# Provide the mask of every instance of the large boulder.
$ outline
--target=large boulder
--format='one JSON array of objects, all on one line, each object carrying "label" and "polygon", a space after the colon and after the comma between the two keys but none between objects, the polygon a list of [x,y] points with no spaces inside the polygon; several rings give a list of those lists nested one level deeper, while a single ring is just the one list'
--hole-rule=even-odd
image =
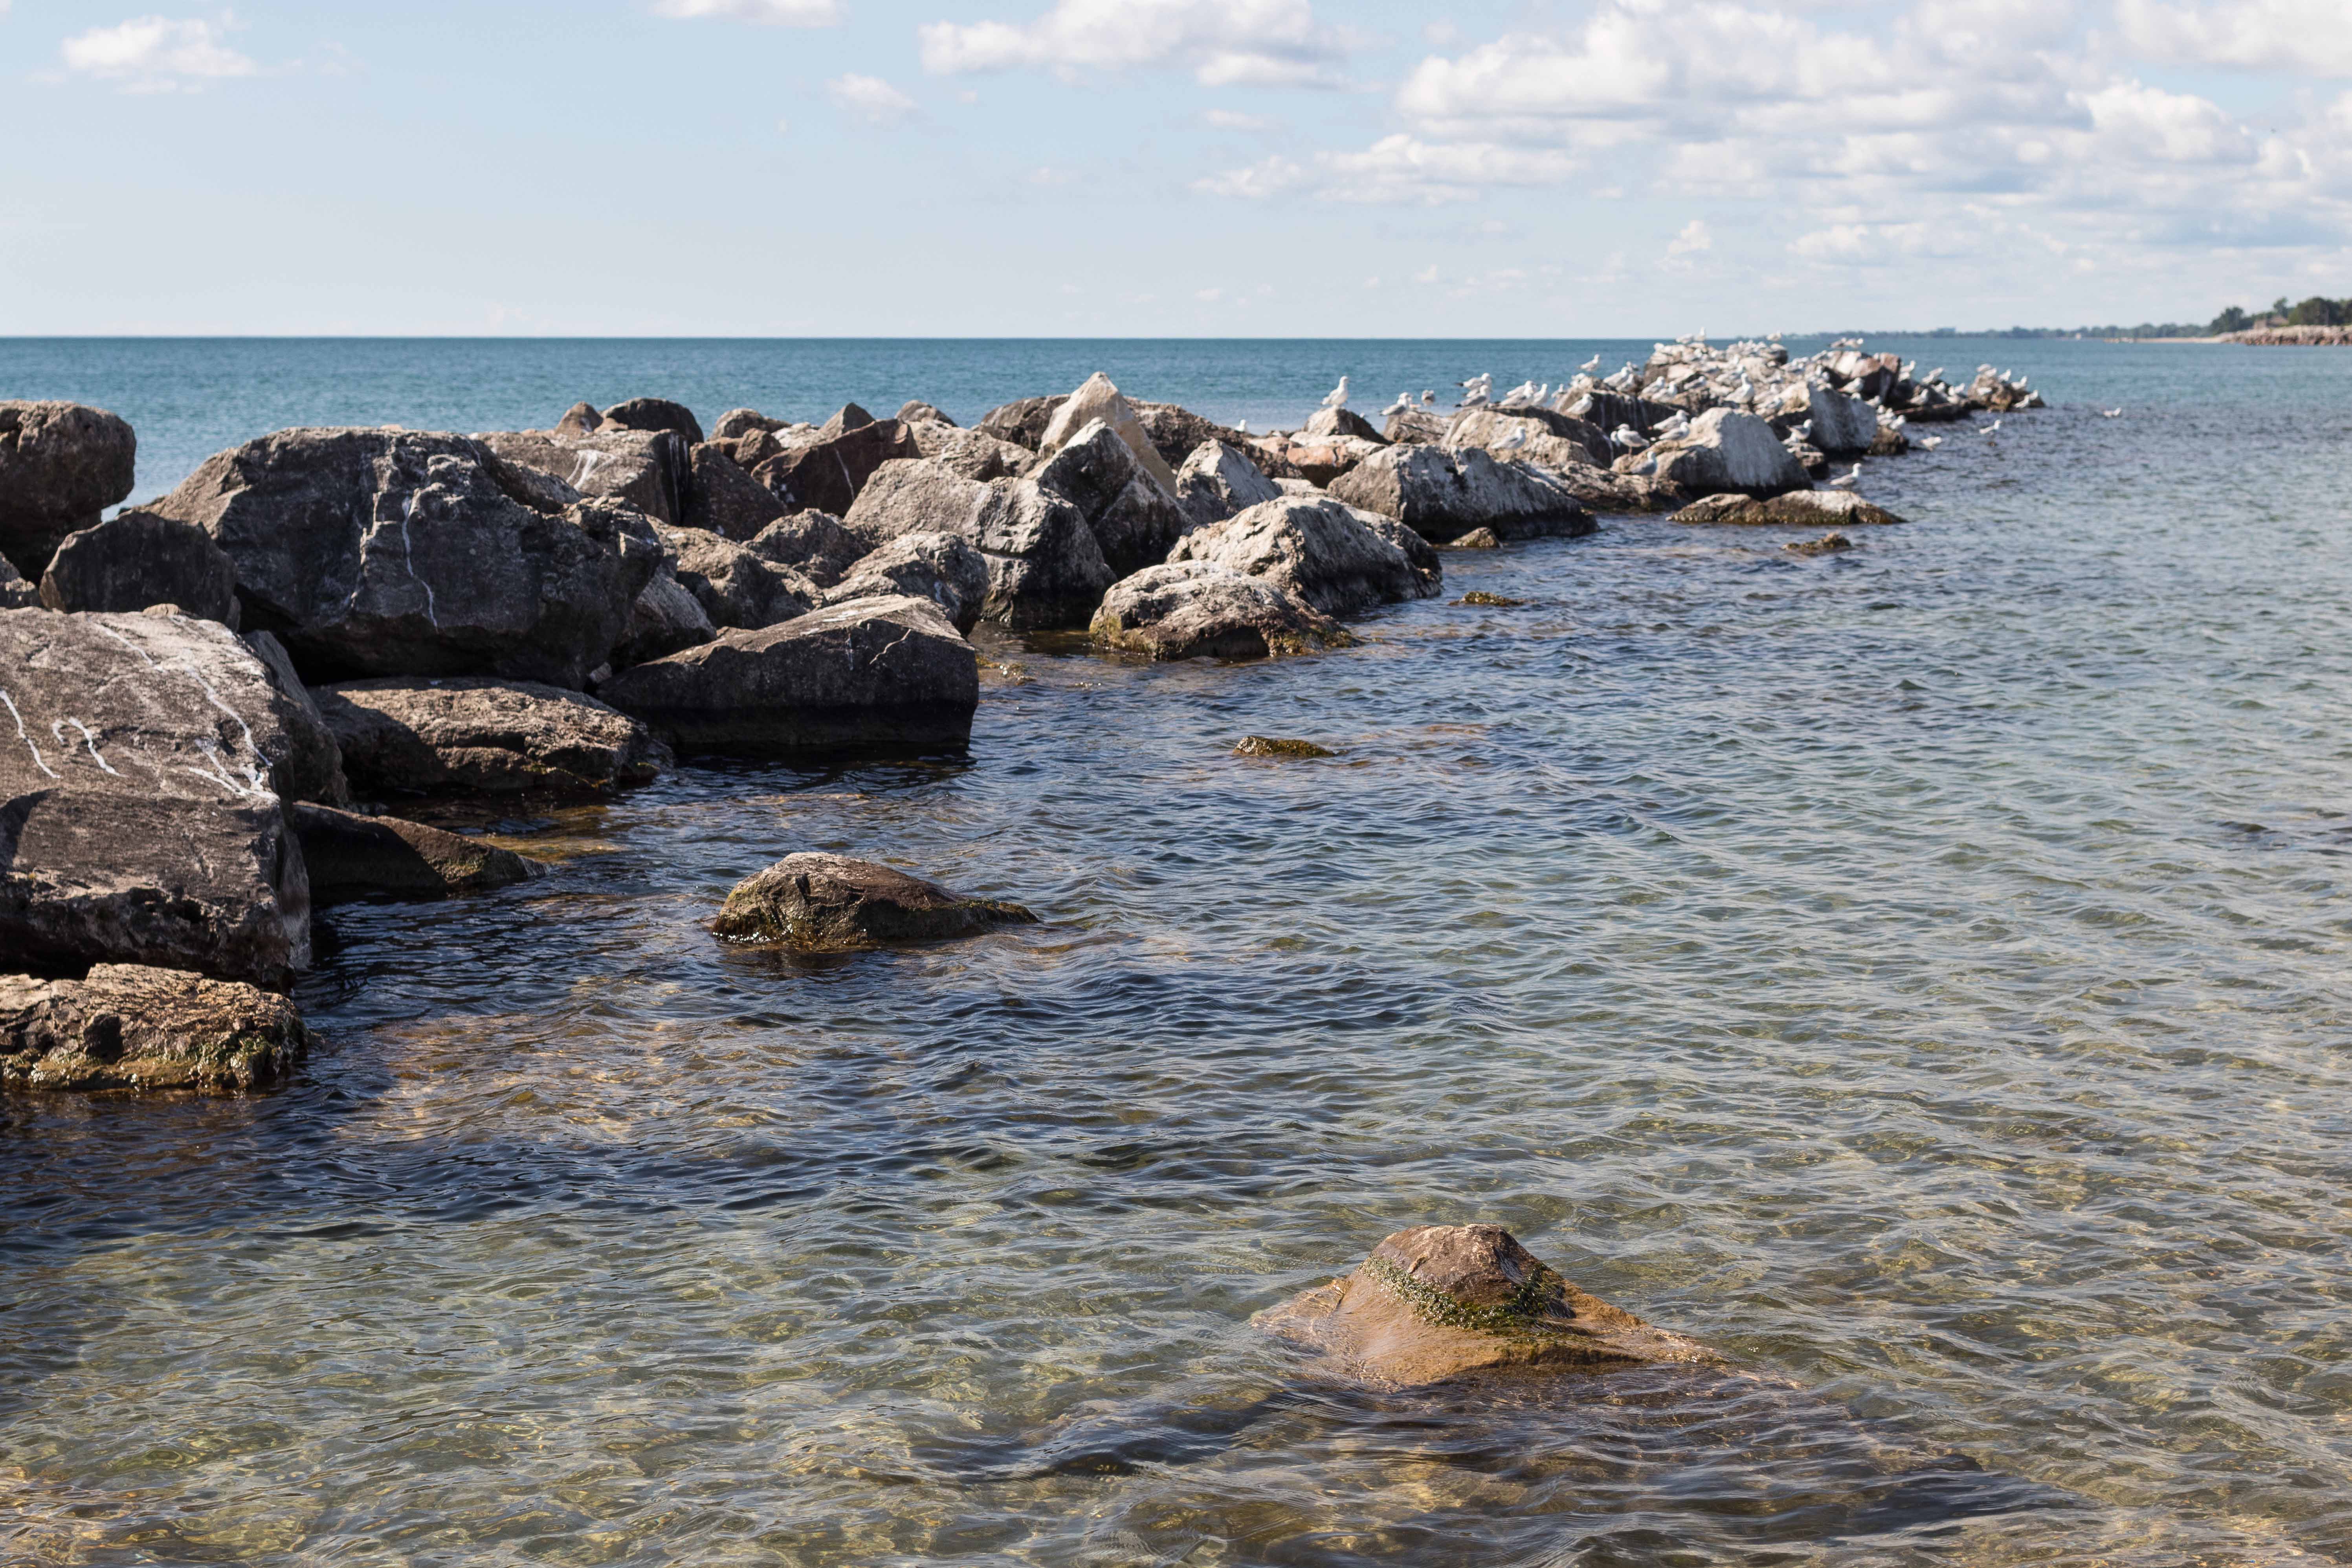
[{"label": "large boulder", "polygon": [[[787,448],[758,464],[752,475],[776,496],[788,514],[817,510],[836,516],[846,514],[871,477],[887,462],[920,458],[919,449],[908,427],[893,419],[863,423],[837,429],[829,422],[817,439]],[[836,423],[856,408],[854,405],[834,418]]]},{"label": "large boulder", "polygon": [[1381,430],[1360,416],[1344,407],[1322,407],[1309,417],[1301,433],[1307,437],[1331,439],[1363,439],[1381,446],[1388,444]]},{"label": "large boulder", "polygon": [[284,754],[273,759],[272,782],[277,793],[287,801],[313,801],[340,805],[350,803],[349,786],[341,764],[340,746],[281,643],[268,632],[256,631],[240,639],[261,663],[277,700],[273,704],[273,718],[286,733]]},{"label": "large boulder", "polygon": [[1206,561],[1182,561],[1150,566],[1113,584],[1097,612],[1090,629],[1095,640],[1108,647],[1169,661],[1202,657],[1228,660],[1252,659],[1351,645],[1356,639],[1337,623],[1269,580]]},{"label": "large boulder", "polygon": [[667,750],[636,720],[584,693],[541,684],[476,679],[409,679],[394,678],[350,682],[313,689],[319,710],[340,744],[345,772],[354,789],[364,794],[533,794],[595,798],[652,780],[672,762]]},{"label": "large boulder", "polygon": [[1460,411],[1449,422],[1441,444],[1454,449],[1476,447],[1499,459],[1531,462],[1556,468],[1578,464],[1605,468],[1616,456],[1606,435],[1590,423],[1539,406],[1523,406],[1507,410],[1483,405]]},{"label": "large boulder", "polygon": [[712,926],[719,936],[738,942],[777,943],[812,951],[855,951],[896,943],[969,937],[1005,923],[1034,923],[1036,915],[1018,904],[960,894],[879,863],[824,853],[799,853],[788,856],[734,887]]},{"label": "large boulder", "polygon": [[99,514],[129,494],[135,479],[136,440],[129,424],[111,413],[66,401],[0,401],[0,552],[28,580],[37,581],[56,546],[68,535],[99,521]]},{"label": "large boulder", "polygon": [[244,1091],[281,1082],[308,1051],[312,1037],[291,1001],[241,982],[209,979],[183,970],[123,963],[100,963],[79,980],[0,974],[0,1087],[71,1090],[149,1089]]},{"label": "large boulder", "polygon": [[1809,488],[1811,483],[1801,466],[1763,418],[1717,406],[1693,419],[1687,433],[1670,441],[1662,441],[1643,453],[1642,465],[1657,479],[1696,497],[1734,491],[1761,498]]},{"label": "large boulder", "polygon": [[1028,479],[982,482],[966,479],[934,462],[894,462],[878,470],[843,522],[873,550],[905,533],[938,531],[957,534],[979,551],[989,568],[990,584],[982,616],[1016,629],[1069,627],[1086,625],[1113,578],[1093,530],[1075,504]]},{"label": "large boulder", "polygon": [[961,633],[969,634],[979,619],[989,587],[989,566],[977,550],[961,538],[943,531],[902,534],[856,563],[855,568],[824,595],[825,604],[835,605],[857,599],[912,595],[932,599]]},{"label": "large boulder", "polygon": [[1443,586],[1443,564],[1435,546],[1419,532],[1394,519],[1364,509],[1352,507],[1349,509],[1355,520],[1374,533],[1397,548],[1405,557],[1413,573],[1419,597],[1435,596]]},{"label": "large boulder", "polygon": [[775,563],[747,547],[709,531],[684,528],[660,529],[659,537],[671,554],[671,568],[678,582],[702,605],[715,628],[757,629],[804,614],[821,601],[822,592],[797,571]]},{"label": "large boulder", "polygon": [[42,578],[41,603],[52,610],[136,612],[153,605],[173,604],[190,616],[236,626],[236,574],[228,556],[200,527],[144,511],[128,511],[68,536],[58,547]]},{"label": "large boulder", "polygon": [[274,774],[296,751],[280,697],[261,660],[224,625],[184,616],[0,611],[0,951],[13,966],[71,973],[94,963],[151,963],[281,987],[310,962],[310,898],[302,859],[286,824]]},{"label": "large boulder", "polygon": [[316,908],[369,898],[432,899],[488,890],[530,879],[542,873],[537,864],[503,847],[421,824],[384,816],[366,816],[310,804],[290,805],[289,816],[301,845]]},{"label": "large boulder", "polygon": [[1038,452],[1049,458],[1080,437],[1097,420],[1104,422],[1129,448],[1139,464],[1172,496],[1176,488],[1173,470],[1156,448],[1133,407],[1104,373],[1097,372],[1061,405],[1055,409],[1041,436]]},{"label": "large boulder", "polygon": [[1192,525],[1192,519],[1179,501],[1172,485],[1163,485],[1104,420],[1093,421],[1034,468],[1031,476],[1039,486],[1071,501],[1086,518],[1113,574],[1121,576],[1163,561],[1174,543]]},{"label": "large boulder", "polygon": [[1606,1371],[1649,1364],[1717,1363],[1722,1358],[1697,1342],[1659,1329],[1581,1290],[1537,1258],[1499,1226],[1415,1226],[1389,1235],[1356,1270],[1257,1314],[1254,1326],[1322,1352],[1335,1369],[1370,1384],[1395,1387],[1424,1385],[1472,1374]]},{"label": "large boulder", "polygon": [[1810,445],[1829,455],[1846,455],[1869,451],[1879,431],[1875,412],[1866,403],[1817,382],[1801,389],[1792,389],[1791,395],[1782,403],[1782,413],[1811,420]]},{"label": "large boulder", "polygon": [[1329,492],[1335,499],[1400,521],[1429,540],[1444,543],[1483,526],[1503,540],[1580,536],[1593,531],[1591,517],[1553,474],[1541,468],[1498,461],[1475,447],[1455,450],[1415,445],[1386,447],[1332,482]]},{"label": "large boulder", "polygon": [[1677,522],[1807,527],[1897,524],[1906,520],[1851,492],[1840,489],[1805,489],[1759,500],[1737,492],[1707,496],[1676,511],[1671,520]]},{"label": "large boulder", "polygon": [[1027,449],[979,430],[963,429],[945,421],[908,422],[907,426],[921,457],[938,462],[966,478],[982,480],[1019,477],[1028,468],[1035,455]]},{"label": "large boulder", "polygon": [[773,493],[753,478],[724,447],[713,442],[694,446],[690,457],[690,481],[681,520],[684,526],[713,532],[738,542],[748,541],[785,514]]},{"label": "large boulder", "polygon": [[619,403],[603,411],[603,426],[638,431],[670,432],[691,446],[703,443],[703,430],[689,409],[671,400],[640,396]]},{"label": "large boulder", "polygon": [[975,427],[990,436],[1035,452],[1043,443],[1045,430],[1060,405],[1068,401],[1069,395],[1054,395],[1020,399],[986,411]]},{"label": "large boulder", "polygon": [[1165,462],[1172,468],[1180,465],[1204,442],[1219,441],[1238,447],[1247,439],[1240,430],[1220,425],[1179,405],[1129,399],[1129,404],[1149,440]]},{"label": "large boulder", "polygon": [[1282,492],[1239,445],[1213,439],[1194,447],[1177,470],[1177,497],[1195,526],[1221,521],[1251,506],[1279,498]]},{"label": "large boulder", "polygon": [[606,499],[558,505],[482,445],[462,436],[375,429],[293,429],[214,456],[152,510],[204,528],[235,563],[244,626],[275,633],[310,679],[383,674],[504,676],[578,687],[605,659],[625,626],[630,604],[654,573],[661,549],[642,512]]},{"label": "large boulder", "polygon": [[1628,426],[1645,438],[1684,411],[1675,405],[1627,394],[1595,390],[1581,392],[1563,392],[1554,402],[1554,410],[1610,434]]},{"label": "large boulder", "polygon": [[909,752],[959,750],[967,744],[978,697],[977,655],[929,598],[858,598],[759,632],[726,631],[711,643],[633,667],[603,683],[598,691],[612,705],[646,721],[684,752],[749,756],[778,756],[845,750]]},{"label": "large boulder", "polygon": [[575,435],[559,431],[489,432],[473,438],[509,464],[552,480],[572,493],[560,498],[601,497],[625,502],[656,522],[676,523],[685,519],[693,485],[691,447],[675,433],[608,427]]},{"label": "large boulder", "polygon": [[810,511],[789,516],[769,525],[746,544],[749,549],[772,563],[790,567],[821,589],[831,587],[845,576],[872,547],[844,526],[840,519],[825,512]]},{"label": "large boulder", "polygon": [[1233,518],[1187,534],[1171,553],[1171,561],[1203,561],[1264,578],[1323,614],[1337,616],[1355,614],[1378,605],[1427,596],[1428,591],[1404,551],[1370,528],[1348,506],[1335,500],[1286,497],[1247,509]]},{"label": "large boulder", "polygon": [[622,637],[611,653],[611,668],[619,668],[712,640],[717,630],[701,602],[680,583],[667,561],[632,603]]}]

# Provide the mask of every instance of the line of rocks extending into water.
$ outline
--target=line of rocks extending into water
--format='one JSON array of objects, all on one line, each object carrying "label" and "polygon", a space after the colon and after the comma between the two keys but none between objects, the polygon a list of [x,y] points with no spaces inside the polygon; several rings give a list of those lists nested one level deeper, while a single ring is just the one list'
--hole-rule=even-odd
[{"label": "line of rocks extending into water", "polygon": [[2352,326],[2304,325],[2261,327],[2223,334],[2210,341],[2255,346],[2352,346]]}]

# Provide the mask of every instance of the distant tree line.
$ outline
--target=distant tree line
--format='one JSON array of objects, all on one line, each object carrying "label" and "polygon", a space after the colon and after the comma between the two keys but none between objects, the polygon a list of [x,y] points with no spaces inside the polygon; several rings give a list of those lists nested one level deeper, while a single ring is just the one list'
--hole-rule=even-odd
[{"label": "distant tree line", "polygon": [[2237,306],[2228,307],[2208,323],[2142,323],[2134,327],[2116,324],[2069,329],[2012,327],[2004,331],[1995,330],[1980,335],[2006,338],[2067,338],[2125,339],[2186,338],[2214,336],[2270,326],[2352,326],[2352,298],[2335,300],[2315,295],[2296,304],[2281,296],[2266,311],[2257,314]]}]

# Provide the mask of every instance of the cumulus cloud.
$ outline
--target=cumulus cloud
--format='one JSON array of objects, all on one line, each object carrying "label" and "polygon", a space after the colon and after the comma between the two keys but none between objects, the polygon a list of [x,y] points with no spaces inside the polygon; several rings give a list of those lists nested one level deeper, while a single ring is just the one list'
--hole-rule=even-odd
[{"label": "cumulus cloud", "polygon": [[886,80],[876,77],[851,73],[831,79],[826,85],[827,97],[846,114],[877,127],[899,126],[914,117],[919,108],[913,100]]},{"label": "cumulus cloud", "polygon": [[60,47],[60,58],[69,72],[120,83],[129,91],[163,91],[196,86],[207,80],[252,76],[260,68],[252,59],[225,46],[215,24],[203,20],[174,20],[158,16],[144,16],[69,37]]},{"label": "cumulus cloud", "polygon": [[918,29],[924,68],[940,74],[1027,68],[1050,68],[1069,77],[1093,71],[1157,68],[1188,69],[1202,85],[1337,86],[1354,39],[1349,30],[1318,21],[1309,0],[1057,0],[1050,11],[1025,25],[990,20],[972,24],[931,23]]},{"label": "cumulus cloud", "polygon": [[1681,229],[1666,247],[1666,257],[1675,258],[1707,251],[1713,247],[1713,236],[1708,225],[1702,219],[1694,218]]},{"label": "cumulus cloud", "polygon": [[839,0],[655,0],[652,9],[656,15],[677,19],[720,18],[772,26],[806,27],[835,26],[843,19]]},{"label": "cumulus cloud", "polygon": [[1499,185],[1538,185],[1557,183],[1576,171],[1576,159],[1554,150],[1512,148],[1490,143],[1432,143],[1401,133],[1385,138],[1361,153],[1320,152],[1305,163],[1279,155],[1195,182],[1195,188],[1208,194],[1258,199],[1303,193],[1327,200],[1430,204],[1471,199],[1483,188]]},{"label": "cumulus cloud", "polygon": [[2170,62],[2244,67],[2329,76],[2352,75],[2352,21],[2341,0],[2211,0],[2193,5],[2173,0],[2118,0],[2116,19],[2127,45],[2147,58]]}]

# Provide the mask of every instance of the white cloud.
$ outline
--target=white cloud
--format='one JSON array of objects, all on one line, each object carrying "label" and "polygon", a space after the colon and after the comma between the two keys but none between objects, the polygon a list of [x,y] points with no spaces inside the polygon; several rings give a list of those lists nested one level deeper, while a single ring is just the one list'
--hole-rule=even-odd
[{"label": "white cloud", "polygon": [[1666,247],[1666,255],[1670,258],[1707,251],[1713,247],[1713,237],[1709,226],[1704,220],[1694,218],[1683,227]]},{"label": "white cloud", "polygon": [[1539,185],[1558,183],[1578,171],[1578,161],[1563,153],[1482,143],[1433,144],[1402,133],[1389,136],[1361,153],[1319,152],[1307,164],[1279,155],[1195,182],[1195,188],[1207,194],[1257,199],[1302,193],[1322,199],[1353,202],[1435,203],[1469,199],[1484,188],[1497,185]]},{"label": "white cloud", "polygon": [[720,18],[772,26],[807,27],[835,26],[843,19],[839,0],[655,0],[652,9],[656,15],[677,19]]},{"label": "white cloud", "polygon": [[843,111],[873,125],[886,127],[902,124],[915,116],[918,107],[912,99],[882,79],[853,73],[834,79],[825,85],[828,97]]},{"label": "white cloud", "polygon": [[202,20],[173,20],[146,16],[66,38],[59,50],[67,69],[97,79],[120,82],[130,91],[165,91],[204,80],[252,76],[259,69],[254,61],[222,44],[215,24]]},{"label": "white cloud", "polygon": [[1203,111],[1201,117],[1202,122],[1211,129],[1254,133],[1270,132],[1280,129],[1282,122],[1275,118],[1221,109],[1213,109]]},{"label": "white cloud", "polygon": [[2238,66],[2328,76],[2352,75],[2352,19],[2342,0],[2210,0],[2200,5],[2180,4],[2176,0],[2117,0],[2116,20],[2126,44],[2147,58],[2192,64]]},{"label": "white cloud", "polygon": [[1167,68],[1190,70],[1202,85],[1337,86],[1342,63],[1356,43],[1349,30],[1318,21],[1309,0],[1057,0],[1049,12],[1026,25],[994,21],[926,24],[918,30],[924,68],[938,74],[1041,67],[1072,77],[1091,70]]}]

